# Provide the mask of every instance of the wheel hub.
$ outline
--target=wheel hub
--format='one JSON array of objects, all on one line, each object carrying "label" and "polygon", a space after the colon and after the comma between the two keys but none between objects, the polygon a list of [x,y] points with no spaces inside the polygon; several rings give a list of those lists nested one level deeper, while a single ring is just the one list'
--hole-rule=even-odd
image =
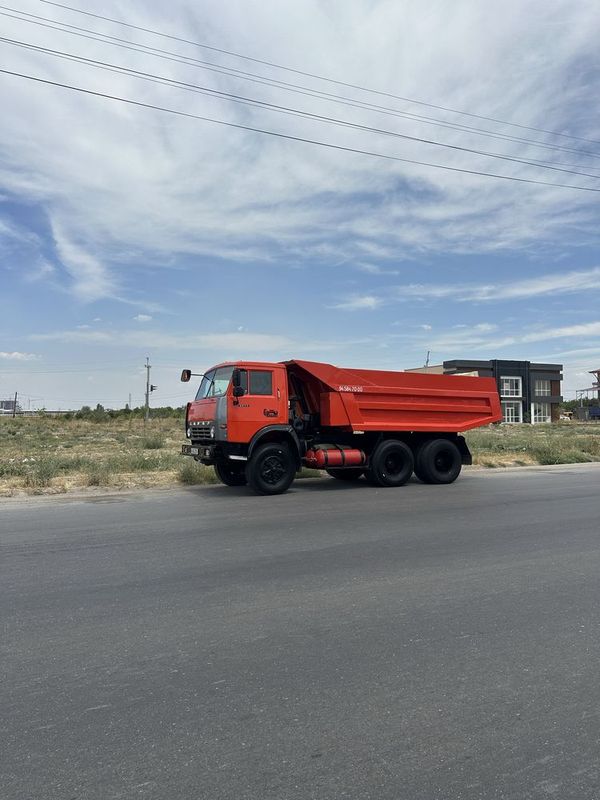
[{"label": "wheel hub", "polygon": [[269,456],[263,463],[261,471],[261,476],[264,481],[269,484],[272,485],[276,484],[285,474],[285,468],[280,458],[273,456]]}]

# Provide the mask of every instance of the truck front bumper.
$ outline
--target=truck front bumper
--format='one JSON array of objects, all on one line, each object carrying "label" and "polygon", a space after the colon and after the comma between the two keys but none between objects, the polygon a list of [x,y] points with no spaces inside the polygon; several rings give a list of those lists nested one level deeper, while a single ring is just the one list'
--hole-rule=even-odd
[{"label": "truck front bumper", "polygon": [[213,463],[215,454],[215,445],[207,445],[201,444],[195,445],[185,444],[182,445],[181,454],[184,455],[193,457],[197,460]]},{"label": "truck front bumper", "polygon": [[199,442],[195,443],[182,445],[181,450],[181,455],[190,456],[206,465],[212,465],[217,461],[229,460],[236,461],[247,461],[247,446],[240,443],[231,443],[222,441],[218,441],[213,444]]}]

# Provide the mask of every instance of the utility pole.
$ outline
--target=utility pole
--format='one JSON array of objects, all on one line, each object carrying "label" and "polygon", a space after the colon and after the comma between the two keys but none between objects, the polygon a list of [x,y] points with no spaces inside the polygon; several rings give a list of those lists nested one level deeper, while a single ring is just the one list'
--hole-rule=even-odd
[{"label": "utility pole", "polygon": [[16,417],[17,405],[18,392],[15,392],[14,401],[13,412],[12,417],[14,418]]},{"label": "utility pole", "polygon": [[430,355],[431,351],[429,349],[427,352],[426,361],[424,366],[427,368],[429,365],[430,359]]},{"label": "utility pole", "polygon": [[145,405],[145,414],[144,419],[147,423],[149,419],[149,408],[150,386],[150,372],[151,366],[149,363],[149,358],[147,357],[145,366],[147,374],[146,377]]},{"label": "utility pole", "polygon": [[129,393],[128,400],[128,407],[131,411],[132,403],[132,398],[131,393]]}]

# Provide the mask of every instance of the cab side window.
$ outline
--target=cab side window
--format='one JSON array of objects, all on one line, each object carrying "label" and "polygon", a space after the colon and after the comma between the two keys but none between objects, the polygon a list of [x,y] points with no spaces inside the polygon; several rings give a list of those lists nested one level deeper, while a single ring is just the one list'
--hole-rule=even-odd
[{"label": "cab side window", "polygon": [[248,394],[253,395],[273,395],[273,373],[269,370],[249,370],[249,381]]}]

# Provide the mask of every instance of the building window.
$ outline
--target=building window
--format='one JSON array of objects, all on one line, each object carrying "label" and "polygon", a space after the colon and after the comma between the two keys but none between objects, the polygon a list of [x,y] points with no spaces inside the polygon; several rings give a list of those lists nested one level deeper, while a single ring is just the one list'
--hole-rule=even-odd
[{"label": "building window", "polygon": [[535,380],[535,396],[551,396],[551,384],[550,380]]},{"label": "building window", "polygon": [[503,422],[508,423],[522,423],[522,403],[519,401],[502,401],[503,418]]},{"label": "building window", "polygon": [[547,423],[551,422],[551,408],[549,403],[540,403],[534,402],[532,405],[532,421],[534,424],[539,423]]},{"label": "building window", "polygon": [[500,393],[502,397],[522,397],[522,381],[521,377],[500,377]]}]

